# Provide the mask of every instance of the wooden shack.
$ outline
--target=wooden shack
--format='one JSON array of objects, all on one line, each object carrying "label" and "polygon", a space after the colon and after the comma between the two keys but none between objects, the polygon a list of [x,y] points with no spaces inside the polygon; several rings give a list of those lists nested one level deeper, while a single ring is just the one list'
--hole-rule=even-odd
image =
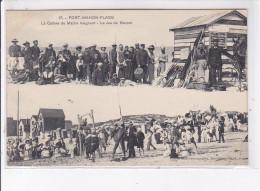
[{"label": "wooden shack", "polygon": [[65,115],[62,109],[50,109],[40,108],[38,115],[38,122],[39,128],[41,132],[52,131],[58,129],[58,128],[65,129]]},{"label": "wooden shack", "polygon": [[[242,37],[247,38],[247,20],[246,16],[235,10],[223,10],[214,14],[196,17],[191,18],[182,23],[181,23],[170,29],[171,32],[174,32],[174,46],[175,58],[179,60],[183,60],[187,59],[188,52],[192,49],[197,36],[198,36],[201,31],[205,32],[204,33],[204,37],[202,41],[207,46],[205,47],[210,48],[214,39],[219,39],[219,46],[225,48],[229,53],[233,54],[233,40]],[[225,64],[234,62],[227,57],[223,55],[222,57],[224,65]]]},{"label": "wooden shack", "polygon": [[12,136],[17,136],[17,120],[15,120],[11,117],[7,117],[7,131],[6,131],[7,133],[7,137]]}]

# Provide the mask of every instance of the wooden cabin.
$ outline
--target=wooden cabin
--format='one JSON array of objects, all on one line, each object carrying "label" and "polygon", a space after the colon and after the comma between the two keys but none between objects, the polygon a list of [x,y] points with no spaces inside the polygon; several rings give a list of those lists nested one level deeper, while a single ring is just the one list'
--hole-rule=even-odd
[{"label": "wooden cabin", "polygon": [[38,115],[38,122],[39,128],[41,132],[45,132],[55,130],[59,128],[64,129],[65,129],[65,115],[62,109],[48,109],[40,108]]},{"label": "wooden cabin", "polygon": [[7,137],[12,136],[17,136],[17,120],[14,120],[13,117],[7,117],[7,132],[6,130],[7,134]]},{"label": "wooden cabin", "polygon": [[27,138],[29,137],[30,129],[30,119],[20,119],[19,124],[19,136],[24,137],[22,138]]},{"label": "wooden cabin", "polygon": [[[233,39],[237,39],[241,37],[247,38],[247,17],[235,10],[223,10],[215,14],[196,17],[191,18],[182,23],[181,23],[170,29],[171,32],[174,32],[174,46],[175,58],[179,60],[183,60],[187,59],[189,51],[193,48],[193,45],[197,37],[201,31],[204,31],[204,37],[202,41],[208,49],[212,46],[213,39],[218,39],[220,46],[224,48],[233,55]],[[232,63],[233,61],[224,55],[222,57],[224,64]]]}]

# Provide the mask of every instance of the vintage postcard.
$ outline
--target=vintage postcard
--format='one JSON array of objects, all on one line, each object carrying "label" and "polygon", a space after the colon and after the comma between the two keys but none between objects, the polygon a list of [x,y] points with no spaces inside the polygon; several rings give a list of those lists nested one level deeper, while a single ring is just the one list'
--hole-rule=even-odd
[{"label": "vintage postcard", "polygon": [[134,167],[167,166],[248,166],[248,144],[247,67],[247,10],[223,9],[169,10],[146,10],[6,10],[6,124],[4,132],[6,139],[6,163],[8,167],[33,166],[51,167],[64,166],[68,167],[73,166],[130,166]]}]

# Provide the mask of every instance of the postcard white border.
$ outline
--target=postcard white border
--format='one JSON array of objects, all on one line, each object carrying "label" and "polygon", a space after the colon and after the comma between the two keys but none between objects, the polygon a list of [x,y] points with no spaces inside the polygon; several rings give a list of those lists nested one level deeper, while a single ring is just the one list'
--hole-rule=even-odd
[{"label": "postcard white border", "polygon": [[[180,189],[204,190],[202,187],[212,190],[258,190],[256,184],[259,177],[259,125],[259,92],[259,83],[259,63],[258,59],[260,39],[258,34],[260,34],[259,25],[259,11],[260,3],[247,1],[213,1],[128,1],[100,1],[60,0],[55,2],[50,0],[41,1],[23,0],[16,1],[10,0],[2,3],[1,56],[1,63],[5,63],[6,58],[5,39],[5,10],[29,10],[52,9],[195,9],[244,8],[248,9],[248,45],[249,55],[248,59],[249,67],[249,92],[248,96],[249,118],[249,166],[246,168],[235,167],[224,169],[220,167],[214,168],[176,168],[148,169],[136,167],[132,169],[119,167],[111,169],[97,168],[92,169],[80,168],[63,168],[53,169],[23,168],[7,169],[5,162],[5,148],[3,142],[5,139],[2,127],[1,131],[1,149],[2,153],[1,158],[1,164],[2,190],[32,190],[36,189],[43,190],[81,190],[101,188],[101,189],[128,190],[142,190],[146,189],[153,190],[158,190],[170,188],[175,189],[182,188]],[[2,103],[1,108],[1,127],[5,126],[6,118],[5,114],[6,108],[5,102],[6,98],[5,91],[6,86],[5,75],[5,64],[1,64],[1,99]],[[36,183],[40,185],[35,189]],[[220,186],[223,181],[224,185]]]}]

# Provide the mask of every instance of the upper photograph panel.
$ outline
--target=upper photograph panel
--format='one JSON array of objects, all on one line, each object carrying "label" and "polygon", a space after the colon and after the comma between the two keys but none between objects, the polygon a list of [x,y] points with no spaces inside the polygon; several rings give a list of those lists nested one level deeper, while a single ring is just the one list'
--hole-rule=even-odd
[{"label": "upper photograph panel", "polygon": [[40,85],[70,83],[103,86],[125,85],[132,86],[148,84],[153,86],[194,89],[205,91],[242,91],[247,90],[247,10],[79,10],[75,11],[61,10],[59,11],[7,11],[7,83],[17,83],[21,84],[28,83]]}]

